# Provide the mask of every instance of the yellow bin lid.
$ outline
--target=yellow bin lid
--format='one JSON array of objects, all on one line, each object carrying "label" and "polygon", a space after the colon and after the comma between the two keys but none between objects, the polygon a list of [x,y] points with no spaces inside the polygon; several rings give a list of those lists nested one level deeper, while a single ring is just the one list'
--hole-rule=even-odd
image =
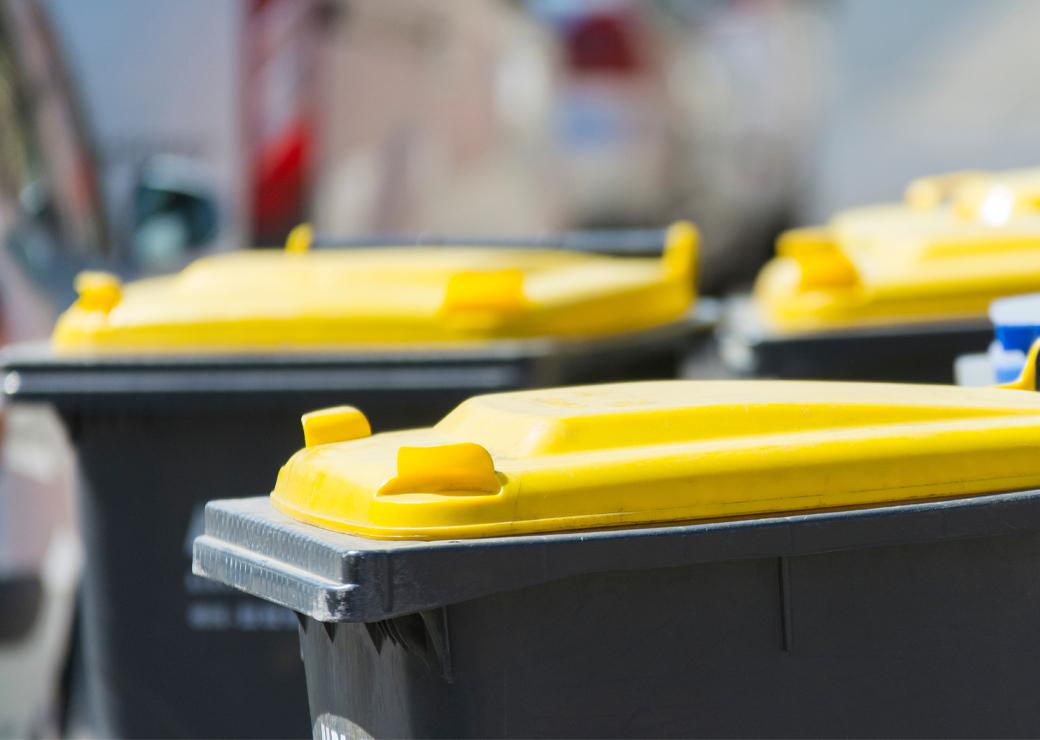
[{"label": "yellow bin lid", "polygon": [[452,539],[666,523],[873,505],[1040,487],[1040,393],[1020,389],[1035,384],[1035,348],[1022,380],[1012,387],[991,389],[886,384],[779,381],[668,381],[617,384],[495,394],[468,399],[432,428],[369,435],[369,424],[358,409],[343,407],[314,412],[303,418],[306,445],[281,470],[271,498],[275,507],[294,518],[326,528],[372,538],[403,539]]},{"label": "yellow bin lid", "polygon": [[904,203],[860,208],[840,213],[825,226],[788,231],[777,242],[777,256],[763,270],[755,286],[755,298],[767,323],[783,331],[815,331],[853,326],[984,318],[989,304],[998,297],[1036,291],[1040,286],[1040,173],[1040,169],[991,173],[967,172],[916,180],[908,188]]},{"label": "yellow bin lid", "polygon": [[497,339],[597,337],[650,328],[682,319],[692,305],[698,232],[693,225],[682,221],[668,228],[663,258],[632,258],[544,249],[503,249],[460,247],[411,247],[308,251],[306,230],[293,232],[285,251],[264,250],[240,252],[201,258],[176,275],[121,285],[113,275],[86,272],[77,278],[78,301],[59,318],[52,340],[58,353],[115,352],[261,351],[465,342]]}]

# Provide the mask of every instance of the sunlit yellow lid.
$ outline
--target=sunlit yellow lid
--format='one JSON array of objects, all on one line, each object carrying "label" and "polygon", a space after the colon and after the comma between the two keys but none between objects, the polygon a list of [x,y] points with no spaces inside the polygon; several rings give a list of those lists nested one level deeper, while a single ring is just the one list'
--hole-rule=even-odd
[{"label": "sunlit yellow lid", "polygon": [[988,304],[998,297],[1040,289],[1040,173],[1039,169],[992,173],[966,172],[917,180],[909,185],[904,203],[859,208],[837,214],[826,226],[788,231],[777,242],[777,256],[761,271],[754,296],[767,322],[782,330],[816,331],[848,326],[984,318]]},{"label": "sunlit yellow lid", "polygon": [[59,318],[52,340],[57,352],[95,352],[260,351],[457,342],[538,337],[597,337],[658,326],[681,319],[691,307],[698,234],[693,225],[682,221],[668,229],[664,254],[659,258],[620,257],[558,250],[431,247],[307,250],[307,231],[295,231],[284,251],[248,251],[201,258],[177,275],[121,285],[113,276],[88,272],[77,279],[78,301]]},{"label": "sunlit yellow lid", "polygon": [[450,539],[665,523],[868,505],[1026,489],[1040,485],[1040,394],[1021,389],[1035,385],[1035,351],[1017,388],[987,389],[914,385],[785,381],[660,381],[516,392],[475,397],[463,403],[433,428],[369,435],[367,422],[359,410],[347,407],[322,410],[303,418],[308,447],[296,453],[281,470],[271,501],[287,515],[329,529],[375,538]]}]

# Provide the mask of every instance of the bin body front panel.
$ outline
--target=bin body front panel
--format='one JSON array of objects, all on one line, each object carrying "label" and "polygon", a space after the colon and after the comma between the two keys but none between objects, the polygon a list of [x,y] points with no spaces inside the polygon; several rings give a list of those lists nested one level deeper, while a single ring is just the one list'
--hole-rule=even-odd
[{"label": "bin body front panel", "polygon": [[[790,557],[721,562],[654,570],[609,572],[577,577],[498,594],[384,622],[324,624],[308,618],[301,633],[314,738],[328,738],[332,732],[379,736],[553,737],[919,736],[923,737],[1036,736],[1040,731],[1040,707],[1034,686],[1040,671],[1040,580],[1040,534],[1019,534]],[[445,637],[430,625],[445,624]]]}]

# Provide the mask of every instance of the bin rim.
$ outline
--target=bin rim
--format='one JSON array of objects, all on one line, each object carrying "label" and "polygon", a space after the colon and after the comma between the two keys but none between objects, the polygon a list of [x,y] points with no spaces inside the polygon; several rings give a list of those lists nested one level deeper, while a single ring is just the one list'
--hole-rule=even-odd
[{"label": "bin rim", "polygon": [[1022,534],[1040,530],[1040,490],[1031,490],[845,510],[668,526],[513,536],[451,541],[405,541],[371,540],[305,525],[277,511],[267,497],[213,501],[206,506],[204,531],[193,544],[193,572],[278,604],[322,622],[370,622],[441,607],[482,596],[592,573],[670,567],[722,561],[795,557],[888,546]]},{"label": "bin rim", "polygon": [[476,347],[439,347],[432,350],[392,350],[271,353],[259,355],[230,353],[185,355],[163,354],[69,356],[56,354],[47,342],[17,343],[0,351],[3,397],[11,401],[44,401],[63,407],[104,407],[117,402],[136,406],[190,399],[217,402],[231,397],[256,403],[290,395],[326,398],[345,391],[388,393],[457,389],[476,393],[524,385],[542,376],[551,378],[568,369],[643,352],[673,351],[681,355],[697,337],[706,335],[717,319],[717,303],[702,301],[678,321],[640,331],[593,339],[556,339],[500,340]]}]

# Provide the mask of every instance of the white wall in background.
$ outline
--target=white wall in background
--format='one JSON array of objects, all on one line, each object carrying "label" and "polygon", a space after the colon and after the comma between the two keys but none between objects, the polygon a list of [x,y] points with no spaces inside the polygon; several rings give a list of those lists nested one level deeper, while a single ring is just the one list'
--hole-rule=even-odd
[{"label": "white wall in background", "polygon": [[805,220],[818,220],[841,208],[859,203],[900,198],[908,180],[920,175],[972,167],[1008,168],[1040,164],[1040,96],[1036,95],[1036,70],[1040,68],[1040,45],[1036,41],[1036,29],[1040,27],[1040,3],[1023,0],[913,0],[844,0],[833,7],[837,64],[835,94],[818,147],[812,188],[805,201]]}]

